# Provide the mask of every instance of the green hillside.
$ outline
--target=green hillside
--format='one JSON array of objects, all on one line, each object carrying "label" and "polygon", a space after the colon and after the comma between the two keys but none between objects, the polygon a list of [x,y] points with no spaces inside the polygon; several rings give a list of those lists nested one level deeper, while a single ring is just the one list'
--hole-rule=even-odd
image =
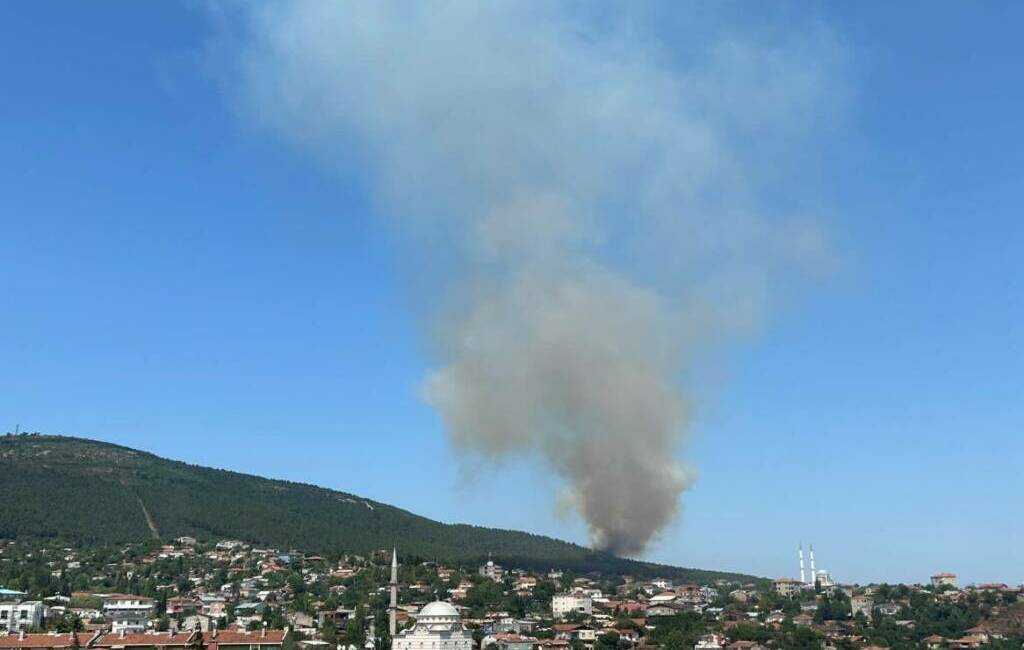
[{"label": "green hillside", "polygon": [[61,436],[9,434],[0,439],[0,538],[31,537],[59,538],[86,544],[114,543],[189,535],[202,539],[237,538],[259,545],[329,554],[343,552],[364,553],[398,544],[407,555],[450,562],[475,563],[491,553],[500,562],[525,568],[561,567],[568,570],[670,577],[705,583],[719,578],[749,580],[751,576],[663,566],[627,560],[547,537],[522,532],[437,522],[394,507],[349,494],[305,484],[270,479],[183,463],[113,444]]}]

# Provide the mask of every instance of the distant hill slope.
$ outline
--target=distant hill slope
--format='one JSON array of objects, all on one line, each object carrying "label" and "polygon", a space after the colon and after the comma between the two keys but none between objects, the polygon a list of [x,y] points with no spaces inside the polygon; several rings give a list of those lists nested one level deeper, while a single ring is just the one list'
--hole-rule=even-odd
[{"label": "distant hill slope", "polygon": [[113,543],[190,535],[201,539],[236,538],[260,545],[325,553],[336,551],[363,553],[397,544],[408,555],[452,562],[477,562],[491,553],[497,559],[512,566],[539,568],[560,567],[571,570],[672,577],[701,583],[718,579],[751,580],[752,576],[657,565],[619,558],[548,537],[521,532],[437,522],[394,507],[349,494],[313,486],[186,464],[113,444],[70,437],[24,434],[0,436],[0,538],[26,537],[53,537],[90,543]]}]

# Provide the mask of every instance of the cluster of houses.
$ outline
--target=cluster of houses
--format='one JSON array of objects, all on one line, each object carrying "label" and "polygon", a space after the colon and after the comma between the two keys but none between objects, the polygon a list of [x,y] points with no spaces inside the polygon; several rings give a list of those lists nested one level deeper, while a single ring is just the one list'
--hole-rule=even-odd
[{"label": "cluster of houses", "polygon": [[[366,623],[366,647],[359,648],[324,630],[344,630],[357,616],[356,608],[336,606],[364,571],[372,594],[386,599],[389,586],[378,581],[389,551],[365,557],[353,555],[331,560],[297,551],[259,548],[235,539],[203,544],[190,537],[182,537],[145,553],[126,546],[119,561],[106,556],[102,563],[71,548],[40,550],[55,575],[76,585],[70,596],[35,594],[0,588],[0,650],[60,649],[135,650],[281,650],[286,638],[302,650],[366,650],[375,648],[386,625],[364,610],[358,618]],[[873,650],[857,632],[857,623],[882,617],[904,628],[915,624],[906,613],[910,601],[878,587],[851,587],[820,579],[813,585],[784,577],[772,582],[776,597],[766,598],[765,583],[678,584],[669,579],[640,580],[625,576],[611,581],[600,576],[568,576],[559,571],[534,572],[505,568],[491,559],[474,570],[424,563],[412,568],[416,577],[401,586],[402,600],[388,610],[396,625],[391,650],[594,650],[610,637],[621,647],[648,648],[653,632],[669,617],[688,612],[699,615],[710,631],[696,642],[693,650],[767,650],[761,644],[732,636],[737,625],[754,626],[776,631],[793,625],[814,630],[826,650],[847,646]],[[1021,590],[1001,585],[975,585],[960,590],[953,574],[933,575],[929,587],[913,586],[910,593],[927,590],[931,597],[952,602],[980,593],[997,594],[1003,603],[1021,598]],[[953,639],[932,635],[921,640],[922,650],[956,650],[981,647],[1003,637],[997,630],[982,624]],[[502,593],[530,605],[517,613],[480,605],[473,592],[488,580],[500,584]],[[830,620],[815,615],[825,599],[842,590],[852,610],[849,620]],[[144,573],[148,580],[146,596],[105,589],[118,581],[136,580]],[[311,593],[316,585],[318,598],[296,607],[296,590]],[[56,622],[74,619],[78,633],[58,633]],[[183,567],[177,575],[168,571],[174,566]]]},{"label": "cluster of houses", "polygon": [[286,631],[264,630],[259,631],[217,630],[205,634],[198,631],[168,632],[88,632],[0,633],[0,650],[201,650],[282,650]]},{"label": "cluster of houses", "polygon": [[575,615],[593,616],[599,620],[617,614],[625,614],[647,618],[673,615],[686,611],[703,612],[719,595],[719,589],[714,586],[687,584],[675,586],[666,578],[639,584],[628,581],[620,593],[605,595],[588,578],[576,578],[572,590],[553,596],[551,606],[553,618],[560,619]]},{"label": "cluster of houses", "polygon": [[60,596],[49,597],[44,600],[21,600],[23,593],[4,589],[5,602],[0,602],[0,632],[25,632],[43,627],[47,621],[62,617],[68,611],[85,619],[92,620],[104,619],[109,624],[108,629],[114,632],[138,632],[145,631],[153,618],[154,602],[152,598],[126,594],[87,594],[99,603],[98,607],[71,608],[66,605],[72,598]]},{"label": "cluster of houses", "polygon": [[[65,579],[80,589],[68,595],[57,594],[30,601],[25,592],[0,587],[0,648],[64,647],[73,640],[80,648],[123,648],[152,646],[169,649],[194,646],[198,640],[204,640],[202,647],[208,649],[221,645],[234,649],[237,639],[262,650],[272,650],[275,643],[280,647],[283,630],[266,629],[267,613],[276,609],[286,613],[290,589],[286,586],[270,587],[274,574],[282,574],[292,561],[292,557],[275,549],[260,549],[236,540],[223,540],[213,545],[199,545],[195,539],[186,535],[145,554],[136,554],[134,545],[125,546],[120,561],[99,563],[90,553],[70,548],[38,548],[23,557],[46,555],[52,576]],[[156,597],[102,590],[112,582],[136,580],[148,566],[188,559],[192,568],[183,574],[166,573],[167,582],[156,585]],[[47,629],[55,629],[74,619],[78,634],[38,633]],[[0,543],[0,562],[11,562],[10,554]],[[300,556],[315,565],[322,557]]]},{"label": "cluster of houses", "polygon": [[[864,621],[872,621],[877,617],[891,621],[897,627],[913,630],[918,623],[910,616],[912,608],[911,600],[914,595],[924,594],[938,602],[954,603],[980,596],[992,596],[996,603],[1014,603],[1024,601],[1024,587],[1011,587],[1005,584],[980,584],[959,588],[956,574],[944,572],[930,576],[929,586],[915,585],[906,586],[906,592],[901,598],[893,598],[891,589],[887,598],[882,598],[882,589],[878,586],[810,585],[791,578],[779,578],[774,581],[774,589],[780,596],[793,597],[811,593],[814,597],[802,599],[800,614],[792,618],[794,625],[814,628],[827,640],[834,641],[843,640],[856,644],[863,642],[863,638],[855,634],[853,621],[841,621],[831,620],[815,623],[815,613],[822,596],[830,596],[841,590],[849,600],[852,619],[860,618]],[[1006,639],[1005,635],[988,625],[982,624],[966,630],[963,636],[949,638],[934,634],[924,637],[920,643],[925,650],[960,650],[983,647],[992,641]],[[780,611],[774,611],[765,619],[768,624],[781,624],[787,617]],[[1000,607],[994,605],[988,613],[998,615]],[[863,646],[872,650],[880,650],[869,646]]]}]

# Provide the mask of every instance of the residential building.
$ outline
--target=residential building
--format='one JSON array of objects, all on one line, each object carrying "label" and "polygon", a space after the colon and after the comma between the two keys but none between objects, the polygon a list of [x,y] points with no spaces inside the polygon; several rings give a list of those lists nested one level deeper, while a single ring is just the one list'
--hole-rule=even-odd
[{"label": "residential building", "polygon": [[576,624],[557,624],[552,627],[556,637],[570,641],[577,640],[583,643],[586,647],[591,647],[597,638],[597,632],[593,627]]},{"label": "residential building", "polygon": [[873,606],[873,600],[870,596],[864,595],[855,595],[850,599],[851,605],[851,615],[855,617],[859,613],[865,617],[870,619]]},{"label": "residential building", "polygon": [[619,636],[620,639],[624,639],[634,644],[640,641],[640,634],[638,630],[630,628],[616,628],[615,631]]},{"label": "residential building", "polygon": [[103,604],[103,615],[109,623],[112,632],[143,632],[148,628],[150,619],[154,616],[155,604],[152,598],[127,594],[107,594],[101,596]]},{"label": "residential building", "polygon": [[729,592],[729,597],[733,600],[740,603],[745,603],[751,600],[756,594],[749,590],[741,589],[737,589]]},{"label": "residential building", "polygon": [[679,613],[676,609],[667,605],[654,605],[646,608],[645,613],[647,617],[667,616],[671,616]]},{"label": "residential building", "polygon": [[966,636],[961,638],[948,640],[948,647],[952,650],[966,650],[975,648],[979,648],[987,643],[986,638],[975,636]]},{"label": "residential building", "polygon": [[536,621],[520,619],[510,616],[505,616],[498,618],[492,625],[492,629],[495,634],[502,633],[511,633],[523,635],[532,633],[536,625]]},{"label": "residential building", "polygon": [[789,597],[798,593],[802,589],[803,585],[800,581],[787,577],[785,578],[779,578],[774,581],[774,585],[776,592],[783,596]]},{"label": "residential building", "polygon": [[132,633],[123,630],[116,633],[103,634],[95,638],[87,647],[102,650],[181,650],[198,649],[201,643],[201,637],[199,633],[194,631],[182,632],[154,632]]},{"label": "residential building", "polygon": [[479,575],[495,581],[501,581],[504,576],[504,569],[495,563],[492,559],[488,558],[487,563],[479,568]]},{"label": "residential building", "polygon": [[702,636],[694,646],[694,650],[723,650],[727,642],[724,636],[712,633]]},{"label": "residential building", "polygon": [[283,630],[269,630],[265,628],[259,631],[235,631],[227,630],[219,631],[215,629],[204,637],[205,650],[281,650],[287,633]]},{"label": "residential building", "polygon": [[931,584],[934,588],[938,588],[946,586],[957,587],[957,578],[955,574],[949,573],[938,573],[930,577]]},{"label": "residential building", "polygon": [[244,542],[237,540],[221,540],[216,545],[216,549],[219,551],[229,551],[236,550],[240,549],[244,547]]},{"label": "residential building", "polygon": [[0,634],[0,650],[71,650],[75,648],[86,648],[95,634],[88,632],[59,634],[55,633],[11,634]]},{"label": "residential building", "polygon": [[484,637],[481,641],[480,647],[485,650],[493,644],[500,650],[532,650],[536,640],[530,637],[527,637],[512,633],[499,633],[490,635]]},{"label": "residential building", "polygon": [[898,615],[902,607],[897,603],[889,602],[891,603],[882,603],[875,606],[875,608],[882,616],[894,616]]},{"label": "residential building", "polygon": [[331,620],[335,625],[337,629],[344,629],[347,625],[349,621],[356,613],[354,609],[339,607],[333,610],[322,611],[318,613],[318,621],[321,626],[327,620]]},{"label": "residential building", "polygon": [[552,611],[555,618],[563,618],[570,613],[577,612],[589,616],[592,614],[592,599],[589,595],[580,591],[572,592],[554,595],[552,599]]},{"label": "residential building", "polygon": [[995,632],[992,629],[985,625],[979,625],[968,629],[965,633],[966,636],[979,637],[983,639],[987,642],[994,638],[1001,639],[1003,636]]},{"label": "residential building", "polygon": [[[180,626],[180,630],[188,630],[204,632],[208,632],[216,628],[216,623],[211,617],[200,614],[194,614],[189,616],[184,617]],[[260,622],[261,618],[256,618],[240,616],[236,616],[235,621],[237,625],[247,626],[251,622]]]},{"label": "residential building", "polygon": [[19,632],[41,627],[45,619],[45,605],[40,601],[28,601],[20,603],[14,602],[0,603],[0,629],[12,632]]},{"label": "residential building", "polygon": [[677,594],[672,591],[668,591],[664,592],[658,593],[651,597],[649,601],[651,605],[666,604],[673,602],[678,598]]}]

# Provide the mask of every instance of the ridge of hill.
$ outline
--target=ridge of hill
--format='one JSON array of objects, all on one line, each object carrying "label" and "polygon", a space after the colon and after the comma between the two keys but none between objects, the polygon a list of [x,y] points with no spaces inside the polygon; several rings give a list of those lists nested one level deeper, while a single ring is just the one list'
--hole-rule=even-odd
[{"label": "ridge of hill", "polygon": [[508,566],[532,569],[561,568],[572,571],[664,577],[706,583],[721,579],[744,582],[757,579],[745,574],[682,568],[622,558],[549,537],[516,531],[438,522],[402,509],[352,494],[301,483],[266,478],[175,461],[119,445],[81,438],[36,434],[8,434],[0,438],[0,538],[34,537],[64,539],[84,544],[106,544],[190,536],[200,539],[240,539],[256,545],[297,549],[324,554],[347,552],[366,553],[398,544],[408,557],[469,564],[491,555]]}]

